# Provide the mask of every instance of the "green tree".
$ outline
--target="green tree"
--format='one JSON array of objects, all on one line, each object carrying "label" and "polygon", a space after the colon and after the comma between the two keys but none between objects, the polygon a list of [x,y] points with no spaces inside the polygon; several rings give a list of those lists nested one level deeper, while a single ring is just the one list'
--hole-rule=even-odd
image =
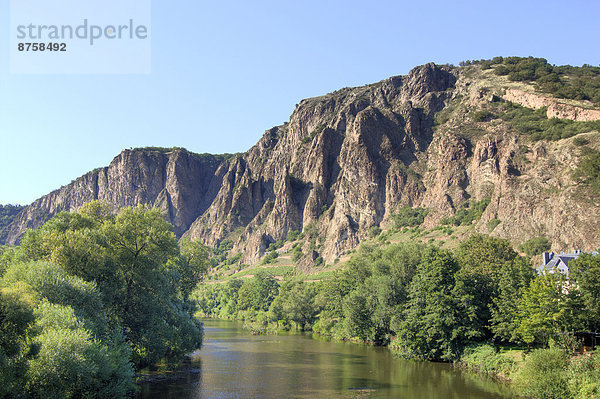
[{"label": "green tree", "polygon": [[537,255],[549,250],[551,247],[551,243],[546,237],[540,236],[531,239],[525,242],[519,246],[519,250],[526,253],[530,257]]},{"label": "green tree", "polygon": [[[319,313],[319,309],[315,302],[316,291],[314,285],[301,282],[284,282],[279,289],[279,294],[276,300],[281,298],[281,314],[298,325],[302,331],[311,329]],[[282,318],[281,315],[278,320]]]},{"label": "green tree", "polygon": [[40,349],[36,357],[28,361],[26,391],[34,398],[108,397],[123,397],[133,390],[133,368],[128,359],[129,349],[121,338],[121,344],[110,347],[103,344],[88,330],[84,329],[84,323],[76,317],[72,307],[53,304],[45,300],[35,309],[36,327],[42,332],[33,339]]},{"label": "green tree", "polygon": [[580,294],[583,301],[584,311],[585,327],[590,331],[598,331],[600,328],[600,255],[583,254],[569,263],[570,273],[570,277],[573,282],[572,288],[577,290]]},{"label": "green tree", "polygon": [[9,287],[0,287],[0,397],[5,398],[17,397],[18,393],[23,391],[25,383],[26,361],[37,353],[35,346],[31,345],[29,338],[34,320],[33,310],[39,299],[31,287],[20,282]]},{"label": "green tree", "polygon": [[245,280],[239,289],[237,302],[239,310],[268,311],[269,307],[276,296],[278,292],[278,285],[275,279],[271,276],[264,273],[260,273],[249,279]]},{"label": "green tree", "polygon": [[[132,349],[132,360],[138,368],[154,363],[164,358],[170,361],[200,346],[202,337],[201,325],[191,315],[195,309],[187,299],[189,293],[201,275],[204,267],[202,257],[185,243],[182,256],[171,225],[167,223],[159,210],[142,207],[124,208],[116,215],[112,215],[105,204],[94,202],[81,208],[80,213],[61,213],[49,221],[41,229],[27,232],[21,243],[21,251],[26,259],[50,261],[71,276],[76,276],[98,287],[104,306],[105,313],[112,323],[123,328],[123,332]],[[74,308],[77,313],[83,308],[76,304]],[[59,303],[65,305],[72,304],[68,301]]]},{"label": "green tree", "polygon": [[359,290],[354,290],[345,298],[343,303],[344,321],[347,331],[350,337],[356,337],[364,341],[371,335],[371,312],[368,306],[366,297]]},{"label": "green tree", "polygon": [[458,269],[458,265],[451,252],[429,248],[424,255],[410,288],[408,301],[403,319],[400,323],[396,332],[397,340],[393,345],[402,357],[432,360],[451,360],[456,359],[461,349],[460,337],[456,334],[460,321],[457,304],[452,293],[454,286],[454,275]]},{"label": "green tree", "polygon": [[[166,222],[159,210],[137,207],[122,209],[113,220],[107,220],[102,224],[101,231],[106,243],[108,261],[111,265],[109,278],[100,285],[110,312],[122,326],[124,333],[131,345],[134,364],[140,367],[155,363],[163,358],[175,359],[200,346],[202,339],[201,325],[190,316],[191,308],[183,300],[183,294],[179,287],[173,284],[174,280],[166,264],[179,256],[179,248],[171,225]],[[177,334],[184,331],[191,334],[184,339]],[[175,342],[184,345],[176,347]]]},{"label": "green tree", "polygon": [[570,290],[565,276],[560,273],[544,275],[534,279],[528,289],[526,289],[518,306],[518,315],[519,325],[516,331],[521,340],[529,345],[535,342],[546,346],[553,335],[568,331],[578,330],[581,326],[582,308],[581,299],[575,291]]},{"label": "green tree", "polygon": [[179,274],[179,285],[186,298],[189,294],[202,279],[210,267],[210,249],[198,241],[192,241],[188,238],[183,238],[180,242],[180,252],[184,262],[178,262],[176,270]]},{"label": "green tree", "polygon": [[490,336],[489,323],[491,317],[490,308],[493,298],[497,297],[499,280],[504,268],[515,260],[517,254],[507,240],[476,234],[461,244],[457,252],[457,257],[460,267],[455,277],[456,283],[453,293],[458,302],[458,308],[463,318],[460,335],[471,340],[479,340]]},{"label": "green tree", "polygon": [[393,215],[393,219],[395,223],[396,228],[408,227],[412,227],[420,225],[424,222],[424,220],[428,213],[428,210],[424,208],[418,208],[420,207],[413,208],[409,206],[404,207],[400,208],[397,214]]},{"label": "green tree", "polygon": [[61,268],[45,261],[23,263],[16,263],[10,266],[1,281],[1,285],[11,287],[23,284],[32,288],[36,296],[55,304],[72,307],[79,318],[85,321],[85,327],[92,331],[100,337],[107,332],[107,314],[102,300],[102,296],[95,283],[85,281],[79,277],[70,275]]},{"label": "green tree", "polygon": [[393,279],[389,274],[377,274],[366,280],[362,286],[367,295],[367,307],[370,311],[371,330],[367,340],[379,345],[386,344],[391,333],[391,321],[394,313],[399,311],[400,307],[397,300],[400,296],[396,291],[397,285]]},{"label": "green tree", "polygon": [[531,281],[534,277],[534,273],[530,263],[526,258],[518,257],[512,261],[505,264],[501,272],[498,283],[498,294],[492,298],[492,304],[490,304],[490,309],[491,317],[490,321],[491,329],[495,339],[505,342],[515,342],[518,340],[517,329],[519,325],[518,308],[519,303],[525,291],[529,286]]},{"label": "green tree", "polygon": [[95,284],[67,274],[64,270],[47,262],[40,261],[11,265],[0,282],[3,293],[19,290],[28,303],[28,326],[24,331],[24,342],[33,344],[28,350],[25,346],[18,356],[13,356],[13,360],[18,360],[17,375],[23,375],[22,381],[14,392],[27,392],[32,398],[89,397],[94,394],[109,397],[122,397],[133,389],[133,370],[130,360],[130,349],[121,333],[120,328],[109,324],[102,303],[102,297]]}]

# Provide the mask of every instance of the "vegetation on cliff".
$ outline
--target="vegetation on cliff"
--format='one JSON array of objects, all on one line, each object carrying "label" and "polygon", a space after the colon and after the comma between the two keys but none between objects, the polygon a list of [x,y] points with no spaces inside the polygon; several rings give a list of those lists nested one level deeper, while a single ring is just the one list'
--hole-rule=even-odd
[{"label": "vegetation on cliff", "polygon": [[464,61],[461,65],[479,64],[484,69],[493,68],[496,75],[507,76],[509,80],[534,83],[540,91],[551,94],[559,98],[582,100],[588,100],[600,106],[600,67],[585,65],[578,67],[568,65],[560,66],[549,64],[545,58],[523,57],[516,57],[496,57],[490,60]]}]

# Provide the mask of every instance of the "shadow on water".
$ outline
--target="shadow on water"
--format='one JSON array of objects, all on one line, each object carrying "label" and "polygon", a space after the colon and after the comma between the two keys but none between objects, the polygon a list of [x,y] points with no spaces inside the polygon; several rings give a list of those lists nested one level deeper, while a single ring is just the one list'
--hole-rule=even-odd
[{"label": "shadow on water", "polygon": [[489,379],[461,371],[448,364],[406,361],[393,358],[387,349],[349,343],[331,341],[298,334],[284,334],[273,336],[254,336],[243,330],[240,323],[232,321],[205,320],[205,341],[202,350],[194,353],[184,369],[168,375],[165,379],[141,383],[138,398],[149,399],[200,398],[399,398],[407,399],[428,398],[455,398],[492,399],[513,397],[508,388]]}]

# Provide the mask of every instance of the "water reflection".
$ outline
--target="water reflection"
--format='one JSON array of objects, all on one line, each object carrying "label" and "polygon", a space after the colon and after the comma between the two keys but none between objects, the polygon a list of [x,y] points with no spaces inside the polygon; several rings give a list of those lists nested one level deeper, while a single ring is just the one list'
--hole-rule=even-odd
[{"label": "water reflection", "polygon": [[231,321],[207,320],[205,324],[205,342],[202,350],[194,354],[188,370],[178,373],[169,380],[141,385],[139,397],[144,399],[199,398],[399,398],[411,399],[432,398],[479,398],[484,399],[512,397],[506,387],[490,380],[462,372],[447,364],[402,361],[394,358],[386,349],[348,343],[330,342],[296,334],[285,334],[274,336],[252,336],[242,329],[239,323]]}]

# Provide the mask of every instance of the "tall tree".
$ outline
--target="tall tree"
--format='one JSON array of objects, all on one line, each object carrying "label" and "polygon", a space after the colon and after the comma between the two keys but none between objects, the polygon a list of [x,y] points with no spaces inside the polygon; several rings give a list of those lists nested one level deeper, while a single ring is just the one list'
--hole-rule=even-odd
[{"label": "tall tree", "polygon": [[502,269],[498,284],[498,294],[493,298],[490,306],[491,320],[490,318],[491,330],[496,340],[507,342],[515,342],[518,340],[517,329],[519,325],[518,309],[520,300],[534,277],[534,272],[529,261],[522,257],[518,257],[511,261],[506,263]]},{"label": "tall tree", "polygon": [[585,328],[591,331],[600,331],[600,255],[585,254],[581,254],[577,259],[569,263],[570,271],[570,277],[573,282],[572,287],[577,290],[581,295],[585,309],[584,314],[585,324]]},{"label": "tall tree", "polygon": [[492,301],[498,294],[498,288],[500,277],[503,273],[503,268],[517,257],[517,253],[512,248],[509,241],[479,234],[472,236],[462,244],[457,252],[457,258],[460,268],[456,276],[456,285],[453,292],[458,301],[458,305],[463,318],[461,333],[463,337],[472,340],[482,339],[491,336],[488,326],[491,317],[490,308]]},{"label": "tall tree", "polygon": [[460,325],[460,316],[458,312],[457,304],[452,293],[455,281],[454,276],[458,269],[458,265],[451,252],[430,248],[426,252],[419,266],[410,288],[409,298],[404,315],[404,319],[399,324],[396,344],[401,355],[408,358],[418,358],[430,360],[452,360],[457,357],[461,349],[461,342],[457,332]]},{"label": "tall tree", "polygon": [[159,210],[142,207],[124,208],[116,215],[111,214],[105,204],[94,202],[85,206],[78,212],[68,213],[62,212],[45,224],[41,229],[28,232],[23,238],[20,250],[27,259],[51,261],[65,271],[97,285],[101,293],[110,322],[122,327],[125,336],[132,349],[132,361],[139,367],[154,363],[164,358],[172,360],[200,346],[202,338],[201,324],[192,317],[193,308],[187,297],[202,273],[204,268],[201,257],[196,256],[198,251],[184,251],[183,257],[171,226]]},{"label": "tall tree", "polygon": [[570,290],[566,277],[560,273],[544,275],[534,279],[528,289],[526,289],[518,306],[518,315],[519,325],[516,331],[521,340],[529,345],[535,343],[546,345],[555,334],[577,331],[581,326],[582,306],[581,299],[575,290]]}]

